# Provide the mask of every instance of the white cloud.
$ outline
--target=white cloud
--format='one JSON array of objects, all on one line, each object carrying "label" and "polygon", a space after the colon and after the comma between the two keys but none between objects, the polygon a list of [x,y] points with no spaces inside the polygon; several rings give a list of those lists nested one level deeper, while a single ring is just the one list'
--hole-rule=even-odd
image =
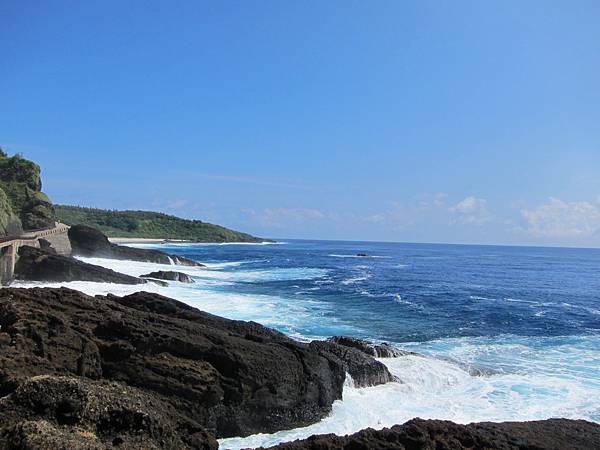
[{"label": "white cloud", "polygon": [[464,224],[481,225],[491,220],[491,215],[487,209],[487,201],[481,198],[477,198],[473,196],[468,196],[449,209],[453,214],[451,221],[452,224]]},{"label": "white cloud", "polygon": [[592,203],[584,201],[576,202],[566,202],[558,198],[550,197],[547,203],[530,210],[525,209],[521,210],[521,214],[528,223],[527,231],[531,234],[537,237],[579,237],[592,236],[600,232],[600,210],[598,206]]},{"label": "white cloud", "polygon": [[242,211],[248,214],[258,224],[264,227],[279,228],[287,224],[325,219],[327,215],[318,209],[306,208],[268,208],[258,211],[249,208]]}]

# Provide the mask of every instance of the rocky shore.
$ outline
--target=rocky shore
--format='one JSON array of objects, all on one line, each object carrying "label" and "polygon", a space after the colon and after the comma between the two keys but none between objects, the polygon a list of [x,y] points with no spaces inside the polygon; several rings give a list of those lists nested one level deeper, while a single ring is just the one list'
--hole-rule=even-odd
[{"label": "rocky shore", "polygon": [[[395,381],[384,365],[372,357],[384,353],[391,358],[405,355],[388,345],[381,346],[343,336],[304,344],[254,322],[234,321],[211,315],[169,298],[142,292],[123,297],[110,295],[91,297],[73,290],[44,288],[21,289],[3,288],[0,293],[0,449],[172,448],[217,449],[217,438],[272,432],[307,425],[327,416],[334,401],[340,399],[347,372],[358,386],[368,386]],[[546,421],[530,423],[457,425],[449,422],[413,420],[407,424],[380,431],[366,430],[348,437],[320,436],[278,446],[283,449],[342,449],[397,448],[401,449],[466,448],[497,449],[596,448],[600,438],[600,426],[582,421]]]},{"label": "rocky shore", "polygon": [[[229,320],[203,312],[182,303],[156,294],[141,292],[122,297],[112,295],[92,297],[70,289],[37,288],[27,289],[2,288],[0,294],[0,449],[42,450],[51,448],[74,449],[218,449],[217,439],[278,431],[305,426],[317,422],[330,412],[334,401],[341,399],[345,381],[349,375],[357,389],[397,381],[378,358],[401,358],[412,354],[385,344],[377,344],[346,336],[336,336],[324,341],[299,342],[257,323]],[[350,436],[323,435],[272,447],[291,450],[362,449],[577,449],[600,448],[600,425],[583,421],[553,420],[524,423],[458,425],[450,422],[417,420],[378,431],[367,429]],[[91,281],[127,284],[193,282],[191,276],[179,271],[154,271],[137,278],[84,262],[72,256],[61,256],[46,242],[39,248],[21,246],[15,272],[19,279],[35,281]],[[123,247],[110,243],[104,234],[90,227],[74,226],[68,232],[73,255],[194,266],[202,264],[158,251]]]},{"label": "rocky shore", "polygon": [[[116,382],[123,387],[120,406],[125,411],[140,410],[139,420],[149,421],[143,439],[156,439],[151,427],[178,430],[178,437],[167,437],[201,448],[216,448],[215,438],[254,434],[304,426],[323,418],[330,411],[333,400],[340,399],[347,370],[364,386],[391,381],[392,377],[385,366],[360,350],[330,342],[305,344],[253,322],[232,321],[205,313],[169,298],[142,292],[124,297],[90,297],[74,290],[44,288],[22,289],[5,288],[0,291],[0,396],[0,415],[5,418],[0,434],[0,448],[4,448],[28,430],[57,429],[48,435],[57,440],[74,425],[101,436],[100,443],[117,438],[131,443],[140,437],[137,422],[130,418],[124,419],[117,437],[113,427],[101,428],[112,418],[102,416],[96,409],[95,402],[107,402],[118,389]],[[74,396],[81,399],[74,403],[67,399]]]}]

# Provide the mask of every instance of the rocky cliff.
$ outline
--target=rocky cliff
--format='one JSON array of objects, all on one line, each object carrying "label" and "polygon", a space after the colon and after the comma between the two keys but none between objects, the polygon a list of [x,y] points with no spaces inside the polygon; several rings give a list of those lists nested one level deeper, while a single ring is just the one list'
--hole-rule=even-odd
[{"label": "rocky cliff", "polygon": [[10,157],[0,149],[0,235],[18,235],[22,229],[37,229],[52,226],[55,220],[55,212],[52,204],[46,195],[41,191],[42,187],[40,169],[38,165],[17,155]]}]

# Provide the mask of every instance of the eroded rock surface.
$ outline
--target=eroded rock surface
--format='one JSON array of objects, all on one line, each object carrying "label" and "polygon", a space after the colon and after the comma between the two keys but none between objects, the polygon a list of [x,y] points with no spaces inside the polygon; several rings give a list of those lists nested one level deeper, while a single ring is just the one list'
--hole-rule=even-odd
[{"label": "eroded rock surface", "polygon": [[67,376],[39,376],[28,379],[9,395],[0,399],[0,448],[8,450],[23,450],[58,449],[83,450],[115,447],[123,449],[217,449],[218,445],[214,438],[201,430],[200,426],[154,395],[116,382],[94,381],[84,378]]}]

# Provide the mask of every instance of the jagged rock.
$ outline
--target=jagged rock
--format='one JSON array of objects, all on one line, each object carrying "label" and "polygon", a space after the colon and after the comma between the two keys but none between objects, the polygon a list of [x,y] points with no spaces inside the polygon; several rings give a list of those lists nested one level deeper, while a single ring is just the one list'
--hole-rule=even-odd
[{"label": "jagged rock", "polygon": [[74,258],[63,256],[37,248],[28,246],[21,246],[18,251],[19,258],[15,267],[15,278],[23,280],[38,281],[53,281],[57,282],[84,281],[104,282],[126,284],[141,284],[146,282],[146,280],[119,273],[103,267],[85,263]]},{"label": "jagged rock", "polygon": [[398,425],[377,431],[369,428],[348,436],[325,435],[313,436],[306,439],[269,447],[273,450],[364,450],[378,449],[385,450],[432,450],[436,449],[463,450],[587,450],[600,448],[600,425],[582,420],[555,419],[528,422],[480,423],[461,425],[446,421],[414,419],[402,425]]},{"label": "jagged rock", "polygon": [[57,253],[56,249],[54,249],[49,241],[45,239],[41,238],[38,241],[40,247],[39,248],[44,251],[48,253],[56,255]]},{"label": "jagged rock", "polygon": [[94,228],[83,225],[73,225],[68,232],[73,254],[88,257],[96,257],[157,263],[164,264],[175,264],[189,266],[203,267],[203,265],[195,261],[175,255],[170,255],[160,251],[151,249],[143,249],[117,245],[110,242],[106,236],[100,231]]},{"label": "jagged rock", "polygon": [[347,336],[334,336],[328,341],[347,347],[355,348],[371,356],[380,358],[399,357],[409,355],[417,355],[416,353],[398,349],[386,343],[377,344],[364,340]]},{"label": "jagged rock", "polygon": [[356,387],[364,387],[377,385],[395,381],[393,376],[389,371],[385,365],[369,356],[365,353],[355,348],[340,345],[330,341],[312,341],[309,346],[314,349],[327,359],[334,361],[343,367],[346,372],[350,374]]},{"label": "jagged rock", "polygon": [[143,278],[151,278],[163,280],[176,281],[186,283],[194,283],[194,280],[188,275],[184,273],[175,271],[157,271],[142,275],[139,277]]},{"label": "jagged rock", "polygon": [[30,377],[13,392],[0,400],[0,449],[25,449],[60,448],[79,450],[110,447],[156,449],[177,448],[217,449],[218,445],[213,437],[201,431],[199,425],[183,416],[171,406],[149,393],[116,382],[94,381],[79,377],[47,376]]},{"label": "jagged rock", "polygon": [[[297,342],[280,333],[252,322],[233,321],[208,314],[166,297],[143,292],[123,297],[90,297],[73,290],[42,288],[23,289],[5,288],[0,291],[0,396],[9,394],[30,377],[38,375],[80,376],[95,380],[116,381],[152,394],[216,437],[228,437],[293,428],[313,423],[328,414],[334,400],[341,398],[346,367],[333,353],[319,351],[312,345]],[[373,361],[358,350],[347,349]]]}]

